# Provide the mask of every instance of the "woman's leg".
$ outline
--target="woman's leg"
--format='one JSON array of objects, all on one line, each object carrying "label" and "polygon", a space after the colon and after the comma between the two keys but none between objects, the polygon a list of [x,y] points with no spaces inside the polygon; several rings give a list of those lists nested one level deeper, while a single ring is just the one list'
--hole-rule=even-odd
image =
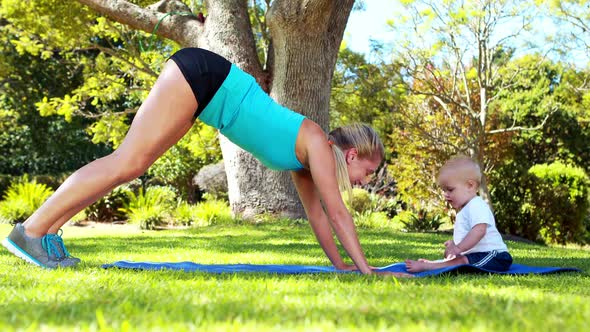
[{"label": "woman's leg", "polygon": [[119,185],[129,181],[143,174],[154,161],[186,134],[192,125],[194,112],[197,108],[197,102],[191,89],[178,67],[173,61],[168,61],[148,96],[139,109],[125,138],[120,147],[110,155],[96,160],[79,169],[69,177],[47,201],[24,223],[26,234],[32,237],[42,237],[50,231],[55,232],[74,215]]}]

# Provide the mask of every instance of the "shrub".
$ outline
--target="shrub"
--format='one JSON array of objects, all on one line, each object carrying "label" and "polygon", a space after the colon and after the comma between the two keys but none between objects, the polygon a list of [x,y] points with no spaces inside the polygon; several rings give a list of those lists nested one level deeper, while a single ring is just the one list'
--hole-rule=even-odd
[{"label": "shrub", "polygon": [[179,201],[174,211],[173,210],[172,220],[173,224],[178,225],[189,226],[193,224],[198,220],[197,211],[197,207],[188,203],[184,201]]},{"label": "shrub", "polygon": [[0,204],[0,221],[13,224],[24,221],[38,209],[42,204],[54,191],[43,184],[40,184],[34,181],[30,182],[29,183],[27,175],[25,177],[18,179],[10,185],[5,194],[4,199]]},{"label": "shrub", "polygon": [[358,188],[353,188],[352,192],[354,197],[350,200],[345,200],[345,202],[351,211],[360,213],[369,212],[384,212],[389,218],[393,218],[401,207],[401,202],[394,198],[390,198],[382,195],[371,193],[364,189]]},{"label": "shrub", "polygon": [[404,227],[406,231],[411,232],[424,232],[435,231],[439,229],[444,222],[443,218],[437,214],[432,214],[428,213],[425,209],[420,209],[417,213],[411,212],[405,214],[400,216],[400,220]]},{"label": "shrub", "polygon": [[353,219],[356,226],[360,228],[389,228],[391,229],[400,230],[399,223],[395,222],[395,220],[390,219],[385,212],[377,212],[366,211],[362,212],[353,212]]},{"label": "shrub", "polygon": [[163,186],[148,187],[144,192],[143,188],[140,188],[137,195],[131,191],[128,192],[129,202],[120,210],[126,213],[131,223],[139,224],[142,229],[152,229],[163,224],[168,214],[167,212],[173,207],[176,197],[176,193],[172,188]]},{"label": "shrub", "polygon": [[371,209],[371,200],[370,193],[364,189],[358,188],[353,188],[352,191],[353,197],[349,200],[345,200],[349,207],[352,211],[361,212],[367,211]]},{"label": "shrub", "polygon": [[543,241],[564,244],[568,242],[585,242],[587,229],[585,223],[588,214],[590,186],[590,180],[583,169],[566,165],[559,162],[549,164],[536,165],[530,168],[529,175],[531,175],[525,201],[521,209],[536,225],[532,228],[536,230]]},{"label": "shrub", "polygon": [[129,202],[129,194],[132,192],[125,186],[119,186],[111,192],[89,206],[84,210],[86,214],[87,219],[94,221],[105,222],[112,222],[116,220],[122,220],[126,219],[126,215],[123,209]]},{"label": "shrub", "polygon": [[232,217],[231,210],[227,202],[220,200],[213,199],[209,199],[196,204],[196,215],[197,219],[195,224],[198,226],[203,226],[215,224],[233,224],[239,221]]},{"label": "shrub", "polygon": [[[532,223],[529,215],[525,215],[521,208],[525,201],[525,197],[530,176],[527,172],[529,170],[513,162],[507,162],[494,169],[490,174],[490,193],[493,205],[497,228],[502,233],[516,235],[530,240],[537,241],[539,232],[538,227]],[[537,227],[533,230],[533,226]]]},{"label": "shrub", "polygon": [[9,188],[12,181],[13,177],[9,175],[0,174],[0,197],[4,195],[5,191]]},{"label": "shrub", "polygon": [[7,200],[0,202],[0,223],[7,223],[14,224],[25,221],[34,211],[30,211],[28,204],[24,200],[18,199],[7,199]]},{"label": "shrub", "polygon": [[128,209],[129,220],[130,223],[139,225],[141,229],[153,230],[158,226],[163,224],[166,217],[165,209],[162,206],[157,205],[153,206],[140,206]]}]

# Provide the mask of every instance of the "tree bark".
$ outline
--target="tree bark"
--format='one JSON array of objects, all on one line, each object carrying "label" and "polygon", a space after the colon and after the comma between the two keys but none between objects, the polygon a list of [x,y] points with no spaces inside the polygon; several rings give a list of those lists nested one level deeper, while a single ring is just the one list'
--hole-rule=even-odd
[{"label": "tree bark", "polygon": [[[163,19],[165,14],[155,10],[170,11],[170,5],[179,1],[161,1],[145,9],[122,0],[77,0],[114,21],[126,24],[133,28],[152,32],[156,24],[160,22],[157,34],[175,41],[184,46],[194,46],[208,49],[223,56],[254,76],[262,87],[280,104],[305,115],[327,131],[329,124],[329,102],[332,77],[346,23],[355,0],[276,0],[272,2],[266,18],[271,34],[270,60],[265,71],[257,56],[255,41],[250,24],[246,0],[206,0],[207,16],[204,23],[191,16],[170,15]],[[293,218],[304,217],[304,212],[288,172],[278,172],[267,169],[252,156],[222,137],[220,141],[227,174],[230,205],[234,214],[246,218],[265,212]]]}]

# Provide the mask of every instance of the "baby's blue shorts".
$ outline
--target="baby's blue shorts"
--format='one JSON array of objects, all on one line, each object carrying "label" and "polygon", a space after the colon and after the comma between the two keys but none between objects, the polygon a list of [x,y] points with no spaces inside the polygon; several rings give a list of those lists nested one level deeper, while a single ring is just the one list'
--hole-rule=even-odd
[{"label": "baby's blue shorts", "polygon": [[508,270],[512,264],[513,260],[511,255],[507,251],[499,252],[494,250],[489,252],[483,252],[469,253],[465,255],[468,259],[470,264],[474,266],[493,271],[503,272]]}]

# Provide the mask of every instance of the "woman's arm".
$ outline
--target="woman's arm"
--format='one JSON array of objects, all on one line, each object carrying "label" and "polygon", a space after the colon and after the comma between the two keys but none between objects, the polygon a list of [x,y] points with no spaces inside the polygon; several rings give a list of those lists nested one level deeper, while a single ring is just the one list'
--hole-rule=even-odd
[{"label": "woman's arm", "polygon": [[[336,177],[336,170],[335,159],[331,148],[328,143],[324,133],[319,126],[313,131],[308,133],[309,137],[306,140],[306,150],[307,158],[312,180],[326,208],[329,220],[334,231],[340,242],[359,270],[365,274],[370,274],[372,271],[367,263],[365,256],[361,248],[352,218],[342,199]],[[307,201],[309,205],[311,199],[302,197],[302,202]],[[314,198],[318,203],[320,205],[318,198]]]},{"label": "woman's arm", "polygon": [[291,173],[292,178],[301,200],[312,229],[323,250],[331,262],[337,269],[346,270],[350,270],[357,267],[346,264],[339,253],[335,242],[333,236],[330,224],[321,204],[319,195],[312,180],[311,174],[306,170]]}]

